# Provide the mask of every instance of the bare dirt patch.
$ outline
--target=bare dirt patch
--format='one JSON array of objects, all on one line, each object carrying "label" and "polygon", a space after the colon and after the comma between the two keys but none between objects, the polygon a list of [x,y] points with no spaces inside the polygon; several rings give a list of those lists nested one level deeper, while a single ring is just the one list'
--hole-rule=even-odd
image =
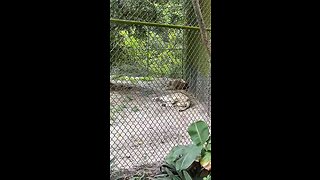
[{"label": "bare dirt patch", "polygon": [[162,107],[159,102],[152,100],[152,98],[166,94],[168,92],[161,90],[163,83],[155,82],[141,82],[136,83],[134,87],[126,90],[110,91],[111,117],[110,122],[111,126],[110,131],[110,157],[115,159],[114,170],[122,170],[126,169],[129,172],[134,169],[136,171],[147,165],[157,166],[159,168],[165,157],[172,147],[181,144],[188,144],[190,141],[186,130],[189,124],[200,119],[205,120],[209,120],[205,106],[199,102],[194,102],[194,105],[186,111],[180,112],[174,107]]}]

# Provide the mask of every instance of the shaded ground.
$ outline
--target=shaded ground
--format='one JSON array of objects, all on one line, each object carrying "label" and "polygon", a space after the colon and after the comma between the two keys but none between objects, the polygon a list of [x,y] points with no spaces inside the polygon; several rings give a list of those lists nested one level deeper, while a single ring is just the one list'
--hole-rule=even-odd
[{"label": "shaded ground", "polygon": [[160,168],[161,164],[156,163],[154,164],[146,165],[130,169],[131,170],[125,170],[115,171],[111,172],[110,177],[110,179],[115,180],[130,180],[141,179],[139,180],[145,179],[143,180],[151,179],[155,179],[155,176],[161,174],[160,172]]},{"label": "shaded ground", "polygon": [[[166,94],[167,92],[162,90],[164,82],[160,81],[142,82],[137,82],[131,90],[110,91],[111,114],[110,151],[110,157],[115,159],[114,170],[126,169],[128,171],[142,169],[148,165],[152,165],[153,168],[159,168],[164,158],[173,146],[190,143],[188,135],[186,131],[189,124],[199,119],[208,120],[206,105],[194,101],[194,105],[186,111],[180,112],[173,107],[162,107],[159,103],[152,100],[152,98]],[[129,81],[128,83],[132,85]]]}]

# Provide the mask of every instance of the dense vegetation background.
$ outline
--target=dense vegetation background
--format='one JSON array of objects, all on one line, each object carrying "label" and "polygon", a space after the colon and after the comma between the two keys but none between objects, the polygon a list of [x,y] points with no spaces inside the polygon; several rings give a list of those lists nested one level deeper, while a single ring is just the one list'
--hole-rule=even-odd
[{"label": "dense vegetation background", "polygon": [[[110,35],[111,57],[111,74],[137,76],[158,76],[177,77],[181,76],[182,63],[183,35],[182,30],[169,28],[146,26],[111,23]],[[185,21],[183,13],[183,3],[179,0],[128,0],[124,1],[120,0],[111,0],[111,18],[120,19],[169,24],[181,25],[185,24]]]}]

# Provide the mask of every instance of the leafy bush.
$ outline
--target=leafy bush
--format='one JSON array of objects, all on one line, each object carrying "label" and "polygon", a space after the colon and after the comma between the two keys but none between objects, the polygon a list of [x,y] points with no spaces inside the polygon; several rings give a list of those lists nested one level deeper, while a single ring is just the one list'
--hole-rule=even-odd
[{"label": "leafy bush", "polygon": [[[112,74],[117,74],[130,76],[134,77],[139,76],[165,77],[179,78],[182,71],[182,60],[183,34],[181,30],[137,25],[133,25],[110,23],[110,69]],[[129,0],[125,1],[121,0],[111,0],[110,2],[111,18],[149,22],[183,25],[185,20],[184,16],[183,5],[181,1],[173,0]]]},{"label": "leafy bush", "polygon": [[203,121],[198,121],[191,124],[188,128],[188,132],[190,136],[193,143],[189,145],[180,145],[173,148],[169,153],[165,159],[165,164],[161,167],[162,174],[158,176],[158,179],[167,180],[211,180],[211,137],[209,134],[209,129],[207,124]]}]

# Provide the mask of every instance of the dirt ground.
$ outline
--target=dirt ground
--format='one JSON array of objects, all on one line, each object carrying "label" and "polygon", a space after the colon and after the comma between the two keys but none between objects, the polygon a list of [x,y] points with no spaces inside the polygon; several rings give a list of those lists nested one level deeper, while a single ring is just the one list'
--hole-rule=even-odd
[{"label": "dirt ground", "polygon": [[130,170],[148,166],[159,167],[163,161],[167,153],[175,146],[181,144],[188,144],[190,141],[186,130],[189,124],[197,120],[209,120],[208,113],[205,103],[202,104],[193,100],[193,106],[186,111],[180,112],[173,107],[163,107],[157,102],[151,99],[169,93],[163,90],[163,83],[161,81],[137,82],[133,88],[129,90],[119,90],[110,92],[111,116],[110,122],[111,126],[110,131],[110,158],[115,158],[114,166],[114,170]]}]

